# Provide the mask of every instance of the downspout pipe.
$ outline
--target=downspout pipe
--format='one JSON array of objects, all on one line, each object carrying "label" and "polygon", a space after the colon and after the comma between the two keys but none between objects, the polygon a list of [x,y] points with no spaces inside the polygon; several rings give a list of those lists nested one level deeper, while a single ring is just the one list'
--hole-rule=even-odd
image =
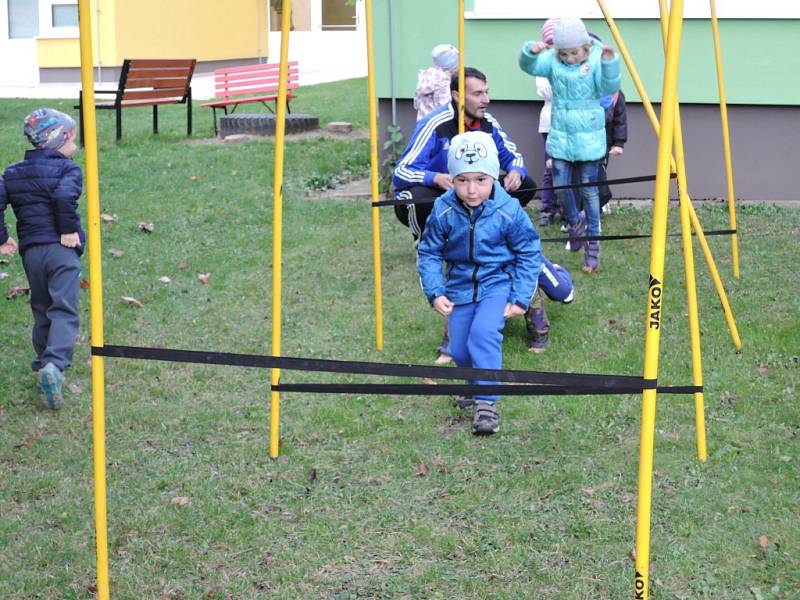
[{"label": "downspout pipe", "polygon": [[390,56],[390,82],[392,126],[396,128],[397,122],[396,115],[397,93],[397,83],[396,79],[397,71],[396,66],[397,60],[395,38],[396,38],[395,31],[395,0],[389,0],[389,34]]}]

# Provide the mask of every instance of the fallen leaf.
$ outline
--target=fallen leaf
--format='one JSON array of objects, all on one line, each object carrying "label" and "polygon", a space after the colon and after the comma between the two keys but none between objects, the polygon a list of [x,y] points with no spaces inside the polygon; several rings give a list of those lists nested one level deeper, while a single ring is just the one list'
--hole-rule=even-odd
[{"label": "fallen leaf", "polygon": [[143,306],[143,305],[140,301],[133,297],[127,296],[121,296],[121,299],[125,302],[132,306],[137,307],[139,308]]},{"label": "fallen leaf", "polygon": [[234,169],[231,172],[232,177],[237,175],[237,171],[238,170]]},{"label": "fallen leaf", "polygon": [[759,544],[761,548],[765,553],[768,548],[768,543],[769,545],[768,539],[766,535],[761,535],[759,538]]},{"label": "fallen leaf", "polygon": [[595,490],[594,489],[590,487],[585,487],[587,488],[581,488],[580,491],[590,496],[594,494]]},{"label": "fallen leaf", "polygon": [[185,261],[183,261],[179,263],[178,268],[181,269],[185,269],[189,268],[189,263]]},{"label": "fallen leaf", "polygon": [[422,381],[423,384],[432,385],[436,385],[436,383],[433,379],[429,378],[423,378]]},{"label": "fallen leaf", "polygon": [[190,176],[190,180],[194,181],[202,179],[202,176],[195,175],[191,175],[193,176]]},{"label": "fallen leaf", "polygon": [[90,593],[97,593],[98,591],[98,587],[96,584],[93,584],[86,586],[86,588]]},{"label": "fallen leaf", "polygon": [[208,284],[211,274],[210,272],[206,273],[198,273],[197,277],[200,282],[204,284]]},{"label": "fallen leaf", "polygon": [[16,298],[22,295],[26,295],[30,293],[30,288],[18,287],[11,287],[7,293],[6,298],[11,300]]},{"label": "fallen leaf", "polygon": [[765,365],[759,365],[756,370],[760,374],[766,374],[769,370],[767,366]]},{"label": "fallen leaf", "polygon": [[89,281],[85,279],[81,279],[80,286],[81,289],[85,289],[84,290],[89,288]]},{"label": "fallen leaf", "polygon": [[428,475],[428,469],[427,465],[423,464],[420,464],[418,468],[417,475],[418,476],[423,477]]},{"label": "fallen leaf", "polygon": [[100,216],[101,220],[105,222],[112,222],[116,220],[118,216],[105,213],[102,213]]},{"label": "fallen leaf", "polygon": [[33,443],[35,439],[31,436],[27,436],[24,442],[13,446],[14,449],[19,449],[26,448],[30,447]]},{"label": "fallen leaf", "polygon": [[10,276],[9,275],[7,272],[6,272],[0,272],[0,280],[4,279]]},{"label": "fallen leaf", "polygon": [[633,548],[632,548],[628,554],[628,557],[631,562],[635,563],[636,561],[636,551],[635,547]]},{"label": "fallen leaf", "polygon": [[73,394],[80,394],[82,390],[80,386],[74,383],[71,383],[67,385],[67,389]]},{"label": "fallen leaf", "polygon": [[780,457],[780,460],[784,462],[790,462],[792,459],[792,457],[788,455],[784,455]]},{"label": "fallen leaf", "polygon": [[81,344],[85,342],[86,341],[86,337],[85,336],[81,334],[77,334],[75,338],[75,343],[77,344]]},{"label": "fallen leaf", "polygon": [[167,284],[171,283],[172,279],[167,276],[161,276],[163,277],[159,277],[158,280],[163,283]]},{"label": "fallen leaf", "polygon": [[317,470],[316,468],[312,468],[308,476],[308,481],[311,483],[315,482],[317,478]]},{"label": "fallen leaf", "polygon": [[143,222],[138,222],[137,225],[140,231],[142,231],[148,233],[152,233],[154,230],[154,223],[150,222],[151,223]]},{"label": "fallen leaf", "polygon": [[108,252],[112,257],[117,258],[124,256],[124,252],[118,249],[113,248],[109,248]]},{"label": "fallen leaf", "polygon": [[173,497],[171,500],[171,504],[178,506],[185,506],[191,503],[189,497],[183,496],[179,496],[177,497]]}]

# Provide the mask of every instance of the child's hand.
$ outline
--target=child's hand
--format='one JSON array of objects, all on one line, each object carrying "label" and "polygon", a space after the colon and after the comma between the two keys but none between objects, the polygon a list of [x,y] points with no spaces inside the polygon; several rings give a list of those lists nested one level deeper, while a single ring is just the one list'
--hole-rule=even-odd
[{"label": "child's hand", "polygon": [[545,161],[545,168],[548,170],[552,170],[552,166],[553,166],[551,157]]},{"label": "child's hand", "polygon": [[537,54],[541,52],[550,48],[550,46],[543,41],[535,41],[530,43],[529,50],[531,54]]},{"label": "child's hand", "polygon": [[608,46],[604,45],[603,46],[602,55],[602,59],[605,60],[611,60],[615,57],[615,53],[614,49]]},{"label": "child's hand", "polygon": [[434,299],[433,304],[433,308],[439,313],[444,316],[447,316],[451,314],[454,304],[445,296],[439,296]]},{"label": "child's hand", "polygon": [[512,303],[507,303],[504,310],[504,318],[508,319],[519,316],[523,316],[527,311],[516,304]]},{"label": "child's hand", "polygon": [[11,256],[15,255],[18,247],[17,242],[13,238],[9,237],[6,242],[0,245],[0,255]]},{"label": "child's hand", "polygon": [[621,155],[625,152],[624,151],[623,147],[617,146],[612,146],[609,150],[609,155],[613,156],[617,156]]},{"label": "child's hand", "polygon": [[66,234],[62,234],[60,238],[60,242],[63,246],[71,248],[77,247],[81,245],[79,234],[77,233]]},{"label": "child's hand", "polygon": [[444,190],[448,190],[453,187],[452,179],[449,174],[443,173],[439,173],[434,176],[433,181],[435,185]]}]

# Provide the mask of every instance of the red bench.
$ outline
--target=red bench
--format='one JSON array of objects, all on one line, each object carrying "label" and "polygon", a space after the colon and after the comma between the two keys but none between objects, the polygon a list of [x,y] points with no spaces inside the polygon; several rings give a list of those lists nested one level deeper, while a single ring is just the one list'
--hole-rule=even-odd
[{"label": "red bench", "polygon": [[[240,104],[255,103],[261,102],[270,112],[275,112],[277,105],[280,69],[280,63],[264,63],[237,67],[216,69],[214,73],[216,98],[212,101],[200,105],[206,107],[211,107],[213,111],[214,129],[216,136],[217,128],[216,109],[221,108],[228,115],[228,107],[232,105],[231,114]],[[299,88],[299,69],[297,61],[288,62],[287,89],[287,109],[290,113],[289,101],[296,97],[291,90]],[[275,109],[266,103],[273,102]]]},{"label": "red bench", "polygon": [[[124,59],[117,88],[113,90],[96,89],[94,94],[114,94],[113,102],[95,102],[96,109],[114,110],[116,114],[116,141],[122,138],[122,108],[149,106],[153,106],[153,133],[158,133],[158,106],[165,104],[187,104],[187,136],[192,134],[191,82],[196,64],[196,59]],[[82,106],[84,99],[81,89],[77,106],[80,116],[80,125],[81,143],[83,143],[83,115]]]}]

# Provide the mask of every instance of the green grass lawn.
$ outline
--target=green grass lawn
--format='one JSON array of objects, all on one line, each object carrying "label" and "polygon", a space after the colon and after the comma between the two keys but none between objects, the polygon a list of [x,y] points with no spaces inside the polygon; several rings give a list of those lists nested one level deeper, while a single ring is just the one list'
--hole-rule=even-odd
[{"label": "green grass lawn", "polygon": [[[283,395],[280,459],[268,460],[269,371],[111,359],[105,360],[109,546],[112,599],[322,598],[545,598],[608,599],[631,598],[641,396],[508,398],[501,403],[502,433],[489,439],[470,436],[470,419],[443,397]],[[659,396],[657,413],[651,556],[651,598],[787,599],[800,597],[800,527],[798,378],[800,311],[796,281],[800,211],[758,205],[739,207],[742,278],[732,279],[728,238],[710,238],[744,344],[736,353],[699,247],[695,246],[698,271],[709,456],[706,465],[695,460],[693,403],[691,397]],[[270,354],[273,142],[186,144],[183,108],[165,107],[158,138],[149,133],[149,110],[125,112],[123,143],[114,144],[113,114],[99,114],[101,207],[115,220],[102,223],[105,343]],[[366,201],[314,198],[320,180],[368,174],[368,140],[294,140],[287,145],[284,218],[283,353],[288,356],[430,364],[442,325],[419,290],[410,236],[388,209],[381,212],[385,349],[375,351],[370,210]],[[31,315],[26,297],[0,301],[3,339],[0,385],[0,598],[91,598],[95,574],[88,296],[82,293],[82,333],[62,412],[42,409],[29,368]],[[520,318],[506,327],[505,366],[511,369],[642,374],[649,242],[605,242],[600,275],[583,276],[579,257],[549,243],[546,253],[575,274],[577,299],[571,306],[549,304],[553,343],[545,354],[529,355]],[[691,360],[679,238],[671,238],[667,256],[660,375],[662,384],[691,384]],[[366,83],[359,80],[304,88],[292,110],[366,127]],[[0,101],[0,164],[19,160],[25,148],[21,118],[41,101]],[[652,213],[620,207],[605,219],[605,233],[647,232]],[[283,371],[282,382],[383,381],[379,378]],[[0,294],[27,283],[18,257],[1,267]],[[697,207],[705,228],[728,228],[725,208],[717,204]],[[211,116],[197,108],[195,138],[212,136]],[[678,212],[672,209],[669,230],[678,231]],[[139,221],[154,223],[152,234],[138,230]],[[120,300],[131,295],[143,303],[139,309]],[[72,101],[44,103],[70,110]],[[551,226],[542,237],[560,235]]]}]

